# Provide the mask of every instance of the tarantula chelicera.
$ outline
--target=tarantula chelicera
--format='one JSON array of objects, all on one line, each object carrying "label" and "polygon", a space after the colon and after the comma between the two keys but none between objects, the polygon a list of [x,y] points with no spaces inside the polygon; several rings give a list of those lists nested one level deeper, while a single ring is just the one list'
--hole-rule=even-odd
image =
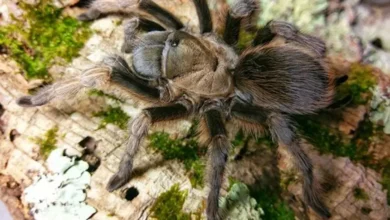
[{"label": "tarantula chelicera", "polygon": [[[218,202],[230,145],[225,125],[226,121],[232,121],[248,132],[257,133],[264,127],[268,128],[275,142],[288,148],[296,160],[298,166],[303,175],[303,193],[306,203],[319,214],[324,217],[329,217],[330,213],[320,198],[311,160],[302,149],[303,141],[297,133],[290,117],[294,115],[310,114],[327,107],[333,103],[335,87],[339,80],[334,77],[325,57],[326,48],[323,42],[315,37],[301,33],[297,28],[287,22],[271,21],[258,31],[251,45],[238,55],[234,49],[239,37],[240,25],[243,19],[251,15],[256,7],[256,0],[238,0],[227,13],[223,36],[213,33],[212,19],[206,0],[192,0],[198,14],[200,33],[190,33],[184,29],[184,25],[173,15],[150,0],[97,0],[92,2],[88,11],[79,16],[79,20],[92,20],[109,13],[133,13],[143,16],[128,18],[124,24],[125,39],[122,49],[124,53],[133,53],[129,63],[120,56],[109,56],[100,66],[87,70],[79,77],[55,83],[44,88],[35,95],[22,97],[17,101],[20,106],[38,106],[43,105],[54,99],[60,99],[76,93],[83,88],[100,88],[105,85],[114,85],[142,99],[153,101],[157,106],[143,109],[142,113],[129,124],[130,138],[116,174],[112,176],[108,183],[107,190],[113,191],[121,187],[130,180],[133,166],[133,159],[139,149],[140,143],[154,123],[196,116],[202,120],[201,133],[203,141],[209,148],[209,155],[208,179],[210,190],[207,203],[207,216],[210,220],[218,218]],[[141,30],[147,33],[140,35]]]}]

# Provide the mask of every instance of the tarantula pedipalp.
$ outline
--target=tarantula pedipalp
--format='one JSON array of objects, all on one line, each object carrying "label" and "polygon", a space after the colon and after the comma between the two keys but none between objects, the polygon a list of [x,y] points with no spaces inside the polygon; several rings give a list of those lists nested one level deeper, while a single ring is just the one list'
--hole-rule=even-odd
[{"label": "tarantula pedipalp", "polygon": [[[153,16],[155,20],[143,18],[130,18],[124,25],[125,38],[122,51],[133,54],[129,64],[124,58],[117,56],[108,57],[101,66],[87,70],[79,77],[58,82],[44,88],[35,95],[22,97],[18,101],[19,105],[28,107],[43,105],[54,99],[66,97],[69,93],[73,94],[83,88],[97,88],[106,84],[115,85],[139,97],[159,103],[157,107],[144,108],[142,113],[129,124],[130,137],[124,154],[121,160],[118,171],[108,182],[107,189],[113,191],[121,187],[130,180],[134,157],[150,126],[157,122],[173,120],[194,116],[200,117],[204,126],[205,142],[209,147],[209,162],[208,179],[210,188],[207,205],[207,216],[209,220],[218,218],[218,199],[230,145],[225,127],[225,121],[232,120],[255,133],[264,126],[268,127],[275,141],[288,147],[303,175],[303,189],[305,202],[323,217],[329,217],[330,213],[320,198],[311,160],[301,148],[303,142],[290,119],[291,115],[313,113],[332,104],[336,82],[332,75],[325,58],[325,46],[322,41],[312,36],[301,33],[291,23],[272,21],[258,31],[252,45],[238,56],[233,47],[238,40],[241,20],[250,15],[256,6],[255,0],[238,0],[228,12],[222,38],[213,32],[211,17],[206,0],[193,0],[199,19],[200,33],[193,33],[183,30],[184,25],[174,16],[150,0],[142,0],[129,3],[131,10],[143,11]],[[121,0],[95,0],[87,12],[79,16],[79,20],[93,20],[103,14],[130,12]],[[140,36],[139,30],[148,32]]]}]

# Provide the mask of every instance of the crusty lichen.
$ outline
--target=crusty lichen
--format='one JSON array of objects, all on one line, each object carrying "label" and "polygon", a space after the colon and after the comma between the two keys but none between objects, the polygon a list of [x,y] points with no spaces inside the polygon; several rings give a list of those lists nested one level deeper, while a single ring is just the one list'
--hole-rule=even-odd
[{"label": "crusty lichen", "polygon": [[325,23],[325,13],[322,13],[328,8],[328,2],[325,0],[264,0],[260,2],[261,12],[258,21],[258,25],[263,26],[271,20],[284,20],[293,23],[299,27],[302,31],[307,32],[320,31],[317,27],[322,27]]},{"label": "crusty lichen", "polygon": [[[386,134],[390,134],[390,98],[387,97],[379,86],[376,87],[376,88],[372,90],[373,92],[373,98],[371,102],[371,105],[372,111],[370,115],[370,119],[375,123],[383,125],[383,132]],[[390,88],[387,88],[387,91],[390,95]]]},{"label": "crusty lichen", "polygon": [[8,52],[17,62],[24,71],[28,79],[39,78],[49,80],[50,78],[47,70],[54,62],[58,62],[56,58],[61,58],[68,62],[75,56],[76,56],[90,35],[90,31],[86,23],[82,23],[71,17],[62,15],[62,10],[53,6],[49,0],[41,0],[39,3],[33,6],[20,1],[18,5],[24,10],[25,14],[22,18],[14,19],[14,22],[8,26],[0,27],[0,45],[6,48]]},{"label": "crusty lichen", "polygon": [[251,196],[256,199],[257,203],[257,207],[262,209],[264,213],[261,217],[261,219],[266,220],[282,219],[283,220],[295,220],[295,215],[293,211],[286,202],[282,199],[281,194],[280,188],[275,188],[268,185],[263,185],[254,190],[251,191]]},{"label": "crusty lichen", "polygon": [[179,184],[175,184],[167,191],[163,193],[159,196],[150,210],[152,218],[159,220],[191,220],[191,215],[182,211],[185,200],[187,196],[187,191],[180,191]]},{"label": "crusty lichen", "polygon": [[220,208],[222,211],[223,219],[231,220],[242,219],[261,220],[260,216],[263,214],[263,210],[257,206],[256,200],[250,196],[248,187],[243,183],[236,181],[229,186],[228,192],[226,197],[221,198],[220,204]]},{"label": "crusty lichen", "polygon": [[126,129],[129,119],[130,121],[130,116],[129,116],[119,107],[114,107],[110,105],[107,109],[95,113],[94,116],[97,117],[101,118],[101,123],[98,129],[104,128],[109,124],[113,124],[117,126],[122,129]]},{"label": "crusty lichen", "polygon": [[40,155],[44,158],[46,159],[53,150],[57,148],[56,144],[57,142],[58,128],[57,126],[51,129],[46,132],[43,138],[37,137],[39,138],[35,138],[36,145],[37,144],[38,144],[40,148]]},{"label": "crusty lichen", "polygon": [[86,188],[90,185],[91,177],[90,173],[87,172],[88,168],[88,164],[81,160],[77,160],[73,157],[64,156],[64,149],[57,149],[49,155],[47,162],[47,168],[52,173],[39,175],[39,178],[34,178],[34,182],[24,190],[24,199],[31,209],[31,213],[35,219],[59,219],[59,215],[63,219],[80,219],[78,220],[88,219],[97,211],[86,203]]}]

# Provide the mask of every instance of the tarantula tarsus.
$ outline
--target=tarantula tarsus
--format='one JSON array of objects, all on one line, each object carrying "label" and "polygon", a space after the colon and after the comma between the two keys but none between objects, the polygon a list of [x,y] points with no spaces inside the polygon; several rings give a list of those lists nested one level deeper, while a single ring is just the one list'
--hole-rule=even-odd
[{"label": "tarantula tarsus", "polygon": [[[89,10],[79,16],[79,20],[92,20],[109,13],[135,13],[139,15],[149,14],[149,19],[144,16],[128,18],[124,25],[125,38],[122,51],[133,54],[130,63],[120,56],[109,56],[100,66],[87,70],[79,77],[58,82],[44,88],[35,95],[22,97],[17,101],[20,106],[38,106],[43,105],[54,99],[68,97],[83,88],[99,88],[105,85],[115,85],[138,97],[158,103],[156,107],[143,108],[142,113],[129,124],[130,137],[118,171],[109,180],[107,190],[113,191],[121,187],[130,180],[133,166],[133,159],[139,149],[140,143],[154,123],[185,118],[198,115],[202,121],[201,132],[203,141],[209,148],[209,155],[208,179],[210,190],[207,203],[207,218],[210,220],[219,218],[218,209],[218,202],[230,145],[225,125],[227,121],[235,122],[248,132],[257,133],[267,126],[275,142],[288,147],[303,175],[303,192],[306,203],[319,214],[324,217],[329,217],[330,213],[320,198],[311,160],[302,149],[303,141],[298,134],[290,118],[293,115],[311,114],[332,104],[337,81],[331,72],[325,57],[326,48],[323,42],[317,38],[300,32],[295,26],[285,22],[271,21],[257,32],[251,46],[238,55],[234,48],[239,39],[240,25],[243,19],[250,16],[256,7],[256,0],[238,0],[227,13],[223,36],[213,33],[212,19],[206,0],[193,0],[198,16],[200,33],[188,33],[179,19],[150,0],[95,0],[90,6]],[[140,29],[146,33],[139,35]]]}]

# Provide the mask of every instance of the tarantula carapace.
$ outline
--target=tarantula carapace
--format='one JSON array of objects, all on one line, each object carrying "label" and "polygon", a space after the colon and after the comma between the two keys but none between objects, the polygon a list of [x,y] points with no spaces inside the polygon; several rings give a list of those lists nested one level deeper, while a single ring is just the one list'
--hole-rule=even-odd
[{"label": "tarantula carapace", "polygon": [[138,97],[155,102],[159,106],[143,109],[142,113],[129,124],[129,140],[117,172],[109,181],[106,189],[113,191],[121,187],[130,180],[133,166],[133,159],[139,149],[140,143],[153,123],[197,116],[202,120],[201,133],[205,144],[209,146],[208,179],[210,190],[207,203],[207,216],[209,220],[218,218],[218,202],[230,145],[225,125],[227,121],[234,121],[245,130],[256,133],[267,127],[277,143],[288,147],[303,175],[303,192],[306,203],[323,217],[329,217],[330,213],[320,198],[311,160],[302,149],[303,141],[297,133],[290,117],[294,115],[311,114],[332,104],[337,80],[333,77],[325,57],[325,44],[315,37],[301,33],[297,28],[287,22],[271,21],[257,32],[251,46],[238,55],[234,48],[238,41],[242,19],[251,15],[256,7],[256,0],[238,0],[227,13],[223,36],[213,33],[212,19],[206,0],[192,0],[198,14],[200,33],[191,33],[185,30],[183,24],[173,15],[150,0],[129,1],[113,0],[97,0],[92,2],[88,11],[79,16],[79,20],[92,20],[109,13],[129,13],[139,15],[149,14],[149,19],[144,16],[127,18],[124,23],[125,40],[121,51],[132,54],[131,60],[126,60],[120,56],[110,56],[100,65],[86,71],[78,77],[54,83],[40,90],[36,95],[21,97],[17,103],[22,106],[41,106],[52,100],[68,97],[83,88],[99,88],[105,85],[115,85]]}]

